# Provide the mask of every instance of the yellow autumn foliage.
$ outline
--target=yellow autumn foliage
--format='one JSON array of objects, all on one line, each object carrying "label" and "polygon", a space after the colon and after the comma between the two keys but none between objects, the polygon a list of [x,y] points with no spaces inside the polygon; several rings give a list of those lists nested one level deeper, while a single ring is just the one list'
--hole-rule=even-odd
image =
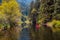
[{"label": "yellow autumn foliage", "polygon": [[[1,20],[4,21],[6,19],[7,22],[11,21],[10,22],[14,23],[13,22],[19,25],[18,21],[19,23],[20,21],[21,13],[19,5],[16,1],[17,0],[2,0],[2,5],[0,5],[0,20]],[[7,24],[11,25],[9,23]],[[4,22],[3,21],[3,23],[4,23]],[[3,20],[2,20],[2,19],[3,19]]]},{"label": "yellow autumn foliage", "polygon": [[60,21],[58,20],[52,20],[52,21],[47,23],[47,25],[51,27],[54,33],[55,32],[57,31],[60,30]]},{"label": "yellow autumn foliage", "polygon": [[34,7],[31,13],[35,13],[33,12],[37,11]]}]

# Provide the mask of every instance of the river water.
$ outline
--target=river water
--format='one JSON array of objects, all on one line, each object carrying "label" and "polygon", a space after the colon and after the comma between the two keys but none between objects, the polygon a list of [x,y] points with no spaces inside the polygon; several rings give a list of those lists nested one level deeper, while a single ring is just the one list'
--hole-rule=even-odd
[{"label": "river water", "polygon": [[30,36],[29,35],[30,33],[28,28],[25,28],[21,31],[19,40],[30,40]]},{"label": "river water", "polygon": [[[21,11],[23,15],[28,16],[28,15],[30,4],[32,1],[33,0],[18,0],[19,4],[20,2]],[[29,37],[30,32],[29,34],[29,29],[28,28],[24,28],[21,32],[20,35],[19,40],[30,40],[30,35]],[[23,8],[24,11],[22,11]]]}]

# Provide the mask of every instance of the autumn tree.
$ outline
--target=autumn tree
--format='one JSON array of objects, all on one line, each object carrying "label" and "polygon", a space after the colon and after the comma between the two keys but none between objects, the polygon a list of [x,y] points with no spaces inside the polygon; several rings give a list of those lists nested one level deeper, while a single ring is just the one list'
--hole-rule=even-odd
[{"label": "autumn tree", "polygon": [[[57,33],[60,33],[60,32],[57,32],[60,29],[58,28],[59,22],[60,20],[59,20],[60,18],[59,18],[59,14],[60,12],[59,12],[60,9],[59,8],[60,8],[59,6],[59,2],[60,2],[59,0],[41,0],[41,2],[40,2],[41,4],[40,4],[40,14],[39,14],[39,18],[38,19],[40,19],[40,21],[38,21],[38,23],[42,23],[43,26],[42,26],[44,30],[41,32],[42,33],[42,35],[45,35],[46,37],[43,36],[42,40],[53,40],[54,39],[54,40],[59,40],[59,36],[58,35],[60,35],[60,34],[57,34]],[[52,22],[50,24],[48,22]],[[50,35],[49,37],[47,35]],[[44,32],[43,34],[42,32]],[[56,37],[56,35],[58,36]],[[41,21],[41,20],[43,20]],[[47,33],[47,32],[49,32]],[[55,35],[53,36],[53,35]],[[48,23],[48,24],[47,24]],[[57,25],[58,24],[58,25]],[[50,25],[50,26],[49,26]],[[55,27],[56,27],[56,28]],[[58,29],[58,30],[57,29]],[[46,30],[46,31],[45,31]],[[46,34],[45,34],[46,33]],[[46,38],[47,37],[47,38]]]},{"label": "autumn tree", "polygon": [[[35,20],[35,22],[41,25],[42,29],[40,28],[40,40],[53,40],[53,34],[52,34],[52,30],[50,26],[46,25],[48,22],[51,22],[52,20],[54,20],[54,19],[59,19],[59,17],[58,17],[59,15],[57,13],[59,12],[56,12],[58,10],[59,11],[59,6],[58,6],[59,3],[58,0],[40,0],[40,3],[39,3],[39,0],[36,0],[36,3],[33,9],[32,9],[32,11],[31,11],[31,16],[32,16],[33,22]],[[34,37],[37,38],[35,37],[37,35],[35,31],[33,31],[34,33],[31,34],[34,34]],[[34,14],[36,14],[38,13],[38,16]],[[34,26],[33,30],[35,29],[35,26]],[[35,23],[31,23],[36,25]],[[34,15],[34,18],[33,18],[33,15]],[[48,35],[50,36],[48,37]],[[45,38],[44,36],[46,36]],[[34,18],[36,18],[34,19]],[[45,32],[43,33],[43,32]],[[58,8],[57,7],[58,7]],[[40,9],[39,9],[40,8]],[[58,16],[57,16],[58,15]],[[36,20],[35,19],[36,19]],[[33,26],[32,27],[33,27]],[[38,37],[38,36],[37,37]],[[34,39],[33,39],[34,40]],[[39,40],[39,39],[38,40]]]},{"label": "autumn tree", "polygon": [[[18,2],[17,4],[16,0],[2,0],[2,5],[0,7],[0,16],[1,14],[0,19],[0,31],[1,29],[0,33],[1,31],[0,35],[3,35],[1,36],[0,37],[0,39],[3,40],[17,40],[21,30],[20,23],[21,25],[20,21],[21,22],[20,18],[21,16],[20,8]],[[8,36],[7,37],[7,35],[8,35]]]}]

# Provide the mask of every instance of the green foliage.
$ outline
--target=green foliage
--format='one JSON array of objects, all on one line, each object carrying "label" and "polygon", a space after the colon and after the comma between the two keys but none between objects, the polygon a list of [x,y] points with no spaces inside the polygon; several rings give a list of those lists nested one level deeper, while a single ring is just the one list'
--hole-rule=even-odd
[{"label": "green foliage", "polygon": [[[35,13],[37,14],[38,12],[38,16],[36,18],[37,21],[36,22],[42,26],[42,29],[38,30],[41,32],[37,32],[36,34],[35,33],[31,33],[34,34],[36,37],[37,34],[38,33],[40,33],[41,34],[39,38],[42,38],[37,40],[54,40],[52,39],[56,40],[60,40],[59,36],[60,38],[60,33],[59,35],[60,31],[60,4],[59,6],[60,2],[59,0],[41,0],[40,3],[40,4],[39,8],[34,8],[36,7],[32,8],[36,10],[37,11],[33,11],[32,16],[34,12]],[[42,25],[46,24],[49,23],[47,26],[48,27],[46,27]],[[34,31],[32,30],[32,32],[36,32]],[[35,6],[37,6],[36,4]],[[57,32],[58,30],[58,34]],[[36,0],[36,1],[37,1],[38,0]],[[49,27],[49,25],[50,25],[50,26]],[[48,37],[48,35],[49,35],[49,36]],[[37,36],[37,37],[38,37],[39,36]],[[56,38],[56,36],[57,36],[57,37]]]},{"label": "green foliage", "polygon": [[55,26],[59,28],[60,28],[60,21],[58,21]]}]

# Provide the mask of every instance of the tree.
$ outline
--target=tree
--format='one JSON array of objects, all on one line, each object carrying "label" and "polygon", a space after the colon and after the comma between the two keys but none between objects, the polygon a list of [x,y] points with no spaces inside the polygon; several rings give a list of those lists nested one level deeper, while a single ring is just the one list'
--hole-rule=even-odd
[{"label": "tree", "polygon": [[[1,11],[0,12],[1,16],[0,16],[0,20],[1,22],[0,22],[0,27],[3,27],[0,29],[1,30],[2,35],[5,35],[5,36],[0,37],[1,40],[17,40],[18,36],[19,36],[21,30],[21,27],[20,26],[21,23],[20,23],[20,18],[22,14],[21,14],[21,11],[20,11],[19,4],[16,2],[16,0],[4,0],[2,1],[2,5],[0,6],[0,9]],[[4,37],[8,35],[8,37]],[[2,30],[5,30],[2,32]],[[5,31],[7,32],[5,33]],[[4,33],[3,33],[4,32]],[[3,38],[3,39],[2,38]]]},{"label": "tree", "polygon": [[[53,33],[52,33],[53,31],[52,31],[51,27],[46,25],[48,22],[50,22],[55,19],[56,20],[56,18],[59,19],[58,15],[59,16],[59,14],[57,14],[57,12],[56,11],[58,10],[59,11],[58,9],[60,8],[57,9],[57,4],[58,4],[57,0],[55,1],[55,0],[42,0],[40,1],[40,0],[36,0],[36,4],[34,5],[34,7],[31,12],[33,12],[33,13],[31,13],[31,16],[33,16],[34,15],[34,17],[36,17],[35,19],[36,19],[36,23],[40,24],[42,27],[40,28],[40,30],[39,30],[40,32],[39,32],[41,34],[39,37],[41,38],[36,40],[53,40]],[[37,38],[38,36],[36,37],[36,35],[38,35],[38,32],[33,31],[34,33],[31,33],[34,34],[34,38]],[[34,12],[36,14],[38,13],[37,17],[34,15]],[[35,29],[35,28],[32,29],[31,27],[31,30]],[[49,35],[49,37],[47,35]],[[33,19],[33,17],[32,18]],[[35,25],[37,25],[35,24]],[[41,29],[41,28],[43,28]],[[45,30],[47,30],[45,31]],[[40,2],[40,3],[39,2]],[[57,10],[56,9],[57,9]],[[34,23],[33,23],[34,24]],[[33,26],[32,26],[33,27]],[[35,27],[35,26],[34,26]],[[45,36],[45,37],[44,37]]]},{"label": "tree", "polygon": [[31,7],[30,12],[30,16],[29,14],[30,18],[30,19],[32,23],[30,29],[31,35],[30,33],[31,37],[31,40],[39,40],[39,31],[36,30],[36,27],[38,15],[39,13],[38,12],[40,5],[40,0],[36,0],[35,4],[32,0],[31,4],[30,9]]}]

